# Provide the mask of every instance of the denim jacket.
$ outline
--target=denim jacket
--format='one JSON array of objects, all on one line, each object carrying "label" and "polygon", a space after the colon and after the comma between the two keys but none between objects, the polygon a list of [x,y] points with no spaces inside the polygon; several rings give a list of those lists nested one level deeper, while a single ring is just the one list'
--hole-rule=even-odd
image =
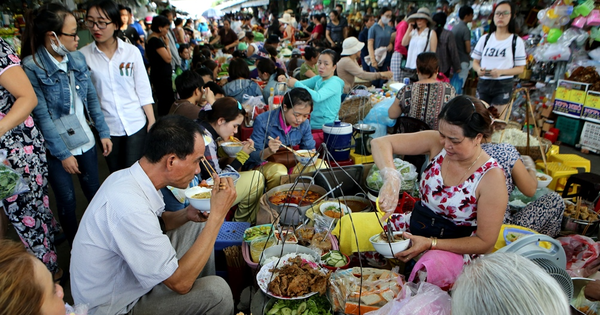
[{"label": "denim jacket", "polygon": [[281,108],[268,111],[257,116],[254,122],[251,138],[254,142],[255,151],[251,153],[249,159],[244,165],[244,169],[250,169],[259,165],[263,161],[260,156],[262,150],[268,147],[268,136],[275,138],[279,137],[282,144],[292,147],[299,146],[300,149],[306,149],[310,150],[315,148],[316,143],[312,135],[309,120],[305,120],[299,127],[292,127],[288,133],[285,133],[280,123],[280,118]]},{"label": "denim jacket", "polygon": [[[23,62],[24,70],[34,89],[39,103],[33,110],[33,118],[43,134],[46,141],[46,146],[52,155],[58,159],[63,160],[71,156],[70,150],[66,146],[56,129],[53,120],[68,115],[71,107],[69,75],[58,68],[52,61],[42,46],[35,54],[35,62],[33,56],[27,56]],[[67,69],[73,71],[76,83],[76,92],[82,101],[93,121],[101,139],[110,138],[110,132],[103,115],[85,58],[81,52],[75,51],[68,54]]]}]

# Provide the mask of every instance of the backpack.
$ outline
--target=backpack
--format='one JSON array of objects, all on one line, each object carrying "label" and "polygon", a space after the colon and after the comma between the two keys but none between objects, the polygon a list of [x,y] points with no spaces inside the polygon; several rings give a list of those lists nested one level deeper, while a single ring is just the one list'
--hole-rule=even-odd
[{"label": "backpack", "polygon": [[[515,65],[515,57],[517,36],[516,34],[513,34],[512,43],[513,64],[513,68]],[[488,41],[491,35],[491,33],[488,33],[486,38],[484,42],[484,45],[482,49],[482,52],[484,52]]]}]

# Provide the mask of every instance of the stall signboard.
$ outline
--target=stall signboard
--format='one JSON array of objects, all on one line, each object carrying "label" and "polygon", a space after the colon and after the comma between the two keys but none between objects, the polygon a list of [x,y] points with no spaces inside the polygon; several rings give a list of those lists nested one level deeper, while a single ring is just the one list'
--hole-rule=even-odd
[{"label": "stall signboard", "polygon": [[598,123],[600,123],[600,92],[592,91],[588,91],[586,99],[583,110],[581,116],[583,118],[586,120]]},{"label": "stall signboard", "polygon": [[587,93],[590,84],[565,80],[559,80],[556,91],[553,111],[557,114],[578,118],[581,117],[584,105],[586,101]]}]

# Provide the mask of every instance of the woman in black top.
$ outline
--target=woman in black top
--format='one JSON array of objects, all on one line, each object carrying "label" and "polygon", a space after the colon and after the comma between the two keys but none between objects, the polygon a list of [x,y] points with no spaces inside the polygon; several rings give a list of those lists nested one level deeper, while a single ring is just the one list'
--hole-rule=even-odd
[{"label": "woman in black top", "polygon": [[169,48],[169,42],[167,35],[170,25],[170,21],[162,15],[158,15],[153,18],[153,22],[151,28],[153,32],[149,37],[146,47],[146,54],[151,67],[150,78],[151,83],[152,83],[158,110],[158,115],[162,116],[167,115],[171,106],[175,100],[172,85],[172,76],[173,70],[171,66],[171,54]]}]

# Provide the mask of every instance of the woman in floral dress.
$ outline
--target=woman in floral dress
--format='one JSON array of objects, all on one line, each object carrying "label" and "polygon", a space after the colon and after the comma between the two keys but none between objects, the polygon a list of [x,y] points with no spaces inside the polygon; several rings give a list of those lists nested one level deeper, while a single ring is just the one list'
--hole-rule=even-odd
[{"label": "woman in floral dress", "polygon": [[52,213],[49,208],[49,201],[47,191],[47,169],[46,152],[42,135],[36,127],[30,114],[37,102],[34,91],[26,75],[20,66],[20,60],[10,46],[0,38],[0,149],[7,150],[7,159],[11,167],[21,174],[28,186],[29,191],[3,200],[3,207],[9,219],[26,248],[44,263],[56,279],[62,277],[62,271],[58,268],[57,258],[54,242],[54,234],[58,229]]}]

